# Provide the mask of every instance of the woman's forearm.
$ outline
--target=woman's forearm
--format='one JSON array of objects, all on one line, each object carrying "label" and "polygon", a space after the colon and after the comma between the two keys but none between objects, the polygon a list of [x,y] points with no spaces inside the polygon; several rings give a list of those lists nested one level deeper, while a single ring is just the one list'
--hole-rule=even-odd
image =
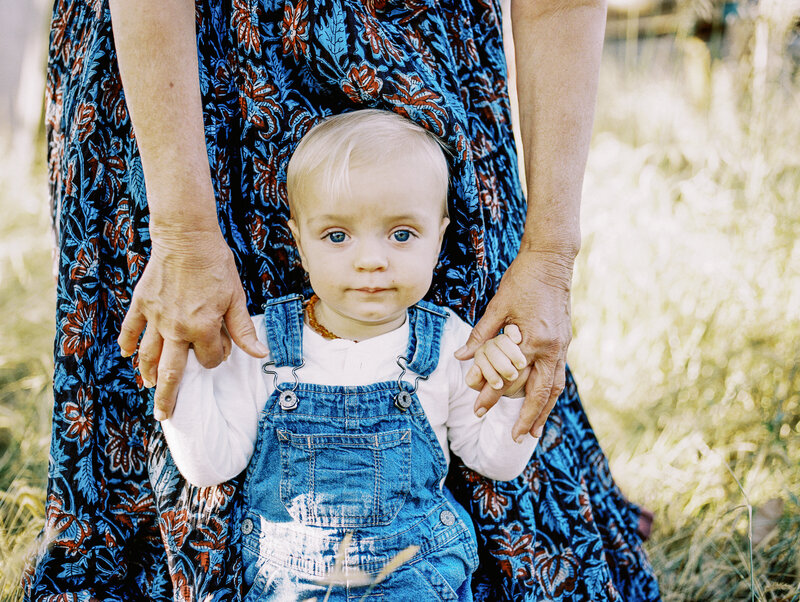
[{"label": "woman's forearm", "polygon": [[517,83],[528,197],[528,210],[522,249],[553,254],[570,266],[580,247],[580,212],[581,192],[592,126],[605,24],[606,0],[512,0],[511,11],[517,73]]},{"label": "woman's forearm", "polygon": [[151,234],[157,236],[162,232],[179,232],[185,227],[195,231],[218,229],[214,199],[205,141],[199,80],[195,25],[195,6],[193,0],[110,0],[115,46],[127,104],[140,152],[144,172],[151,218]]}]

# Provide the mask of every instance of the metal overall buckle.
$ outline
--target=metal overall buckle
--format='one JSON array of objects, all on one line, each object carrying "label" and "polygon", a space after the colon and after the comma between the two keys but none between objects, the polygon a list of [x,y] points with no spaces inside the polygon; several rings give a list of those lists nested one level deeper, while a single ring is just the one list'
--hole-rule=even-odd
[{"label": "metal overall buckle", "polygon": [[262,369],[265,374],[273,374],[274,387],[279,393],[279,405],[285,411],[294,411],[298,406],[299,402],[295,392],[299,383],[299,379],[297,375],[297,371],[304,366],[304,359],[298,366],[292,367],[292,375],[294,379],[293,385],[289,388],[281,389],[278,380],[278,372],[269,368],[275,365],[275,361],[270,361],[266,362],[262,365]]},{"label": "metal overall buckle", "polygon": [[413,402],[412,395],[417,391],[420,380],[427,380],[428,376],[417,375],[414,381],[413,389],[409,392],[403,388],[403,377],[407,371],[408,359],[403,356],[398,356],[396,361],[398,366],[402,369],[397,381],[399,392],[394,397],[394,405],[402,412],[406,412]]}]

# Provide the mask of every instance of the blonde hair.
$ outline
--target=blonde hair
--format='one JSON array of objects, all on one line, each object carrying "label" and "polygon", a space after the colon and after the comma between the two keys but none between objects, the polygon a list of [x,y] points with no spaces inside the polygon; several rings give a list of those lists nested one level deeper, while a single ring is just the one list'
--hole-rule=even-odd
[{"label": "blonde hair", "polygon": [[392,112],[374,109],[365,109],[328,117],[313,127],[303,137],[290,160],[287,169],[287,193],[290,209],[294,215],[296,206],[314,190],[322,190],[335,197],[345,196],[350,192],[349,173],[351,169],[374,164],[388,164],[395,157],[413,154],[421,158],[420,164],[433,171],[440,181],[443,215],[447,215],[448,168],[444,152],[446,148],[437,137],[412,121]]}]

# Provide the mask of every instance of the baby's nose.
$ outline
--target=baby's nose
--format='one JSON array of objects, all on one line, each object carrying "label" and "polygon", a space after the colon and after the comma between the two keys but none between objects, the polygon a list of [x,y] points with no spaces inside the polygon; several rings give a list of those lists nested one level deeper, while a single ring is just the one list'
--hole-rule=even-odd
[{"label": "baby's nose", "polygon": [[356,269],[362,271],[371,271],[387,269],[388,264],[388,260],[380,245],[376,243],[368,241],[364,241],[359,245],[354,262]]}]

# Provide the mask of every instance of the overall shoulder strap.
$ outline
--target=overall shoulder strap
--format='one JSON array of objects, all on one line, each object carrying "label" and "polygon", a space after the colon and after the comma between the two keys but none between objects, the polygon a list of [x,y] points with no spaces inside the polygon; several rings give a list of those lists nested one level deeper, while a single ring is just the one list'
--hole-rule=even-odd
[{"label": "overall shoulder strap", "polygon": [[301,365],[303,356],[302,343],[303,315],[303,297],[297,294],[293,294],[267,301],[264,306],[265,324],[268,345],[276,367],[282,367],[287,366],[296,367]]},{"label": "overall shoulder strap", "polygon": [[409,309],[409,340],[405,356],[409,359],[407,368],[425,379],[438,366],[441,338],[444,325],[448,315],[447,310],[429,302],[421,301]]}]

